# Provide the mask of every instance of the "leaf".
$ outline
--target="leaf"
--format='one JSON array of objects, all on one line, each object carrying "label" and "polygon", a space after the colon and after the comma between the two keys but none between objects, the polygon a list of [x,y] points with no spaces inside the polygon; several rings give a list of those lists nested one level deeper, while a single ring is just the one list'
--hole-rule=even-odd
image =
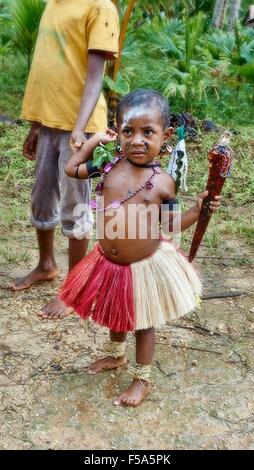
[{"label": "leaf", "polygon": [[111,142],[107,144],[101,144],[100,146],[96,147],[93,153],[93,161],[94,165],[99,167],[103,165],[101,164],[107,163],[111,161],[115,158],[115,156],[118,151],[118,146],[115,142]]},{"label": "leaf", "polygon": [[111,142],[107,144],[106,143],[106,147],[108,151],[114,151],[116,147],[116,146],[115,142]]},{"label": "leaf", "polygon": [[248,64],[242,65],[242,66],[238,68],[238,74],[244,78],[251,83],[254,83],[254,60],[252,64]]},{"label": "leaf", "polygon": [[95,166],[100,167],[102,164],[104,160],[103,156],[101,155],[97,155],[93,160],[93,162]]},{"label": "leaf", "polygon": [[109,76],[105,76],[104,79],[104,85],[111,90],[117,94],[121,96],[129,93],[130,89],[129,82],[125,79],[123,77],[119,71],[117,74],[116,81],[114,82]]},{"label": "leaf", "polygon": [[10,5],[10,10],[15,34],[14,39],[14,44],[16,49],[24,55],[27,59],[28,63],[30,63],[37,36],[38,28],[41,16],[44,10],[45,6],[45,2],[42,0],[11,0]]}]

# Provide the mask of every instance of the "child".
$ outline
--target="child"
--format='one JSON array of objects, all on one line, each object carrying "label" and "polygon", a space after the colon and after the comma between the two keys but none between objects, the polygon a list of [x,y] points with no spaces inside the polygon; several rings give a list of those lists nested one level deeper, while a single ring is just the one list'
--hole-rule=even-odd
[{"label": "child", "polygon": [[[123,153],[103,169],[101,180],[96,189],[99,199],[92,205],[97,208],[97,224],[103,227],[103,232],[99,236],[99,242],[84,260],[70,273],[61,290],[61,299],[84,319],[91,315],[94,321],[110,329],[110,340],[108,352],[104,358],[98,360],[90,366],[89,373],[94,374],[121,366],[127,362],[125,351],[125,343],[127,331],[135,331],[136,341],[136,365],[133,371],[133,382],[115,401],[115,405],[136,406],[151,392],[150,372],[155,346],[155,328],[161,327],[165,322],[186,314],[196,307],[201,290],[201,283],[195,270],[183,255],[175,248],[171,242],[162,240],[160,233],[155,230],[160,221],[165,228],[165,211],[168,217],[168,228],[172,232],[173,224],[173,210],[176,199],[174,179],[160,168],[157,158],[161,149],[171,136],[173,130],[170,126],[170,117],[167,101],[158,93],[152,90],[141,89],[127,95],[119,103],[117,116],[118,136]],[[91,175],[98,175],[98,169],[88,160],[92,158],[93,150],[101,143],[105,144],[116,140],[117,134],[107,129],[106,133],[97,133],[73,155],[66,167],[67,174],[72,177],[87,178]],[[197,221],[203,199],[207,193],[200,194],[195,205],[182,215],[180,229],[185,230]],[[211,210],[215,211],[220,204],[218,196],[211,204]],[[132,232],[138,221],[143,234]],[[120,234],[111,228],[117,224],[121,227]],[[144,237],[144,226],[148,228]]]}]

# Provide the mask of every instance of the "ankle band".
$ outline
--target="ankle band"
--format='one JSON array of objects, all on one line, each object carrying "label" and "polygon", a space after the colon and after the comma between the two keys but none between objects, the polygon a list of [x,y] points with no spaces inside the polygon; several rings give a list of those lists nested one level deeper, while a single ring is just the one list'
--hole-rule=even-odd
[{"label": "ankle band", "polygon": [[145,365],[136,363],[135,366],[130,365],[129,367],[129,371],[133,376],[134,379],[139,379],[141,382],[142,380],[150,382],[151,368],[152,367],[150,363],[150,365]]},{"label": "ankle band", "polygon": [[125,340],[124,342],[118,342],[109,340],[109,341],[105,343],[104,347],[104,351],[111,357],[115,358],[116,359],[120,357],[124,356],[125,352],[126,344]]}]

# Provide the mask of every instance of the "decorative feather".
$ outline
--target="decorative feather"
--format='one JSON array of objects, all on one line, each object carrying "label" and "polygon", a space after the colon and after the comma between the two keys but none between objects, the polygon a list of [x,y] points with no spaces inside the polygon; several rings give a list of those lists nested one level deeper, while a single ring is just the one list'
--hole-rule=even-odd
[{"label": "decorative feather", "polygon": [[179,140],[173,152],[167,168],[167,173],[170,174],[175,181],[176,185],[176,192],[180,189],[185,192],[188,190],[186,182],[187,177],[188,163],[188,158],[186,150],[185,142],[184,138],[185,132],[184,126],[182,126],[177,129],[177,133]]}]

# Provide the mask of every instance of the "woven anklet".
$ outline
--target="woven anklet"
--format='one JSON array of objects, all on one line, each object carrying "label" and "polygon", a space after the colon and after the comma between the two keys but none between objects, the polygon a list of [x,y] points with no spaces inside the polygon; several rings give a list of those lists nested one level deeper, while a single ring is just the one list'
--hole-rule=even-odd
[{"label": "woven anklet", "polygon": [[125,340],[124,342],[119,342],[108,340],[104,345],[104,350],[109,356],[114,358],[116,359],[120,357],[124,356],[125,352],[126,344]]},{"label": "woven anklet", "polygon": [[137,363],[133,366],[134,365],[129,365],[129,367],[128,371],[133,377],[133,379],[137,379],[141,381],[141,382],[144,381],[151,382],[150,378],[151,372],[151,365],[147,365],[137,364]]}]

